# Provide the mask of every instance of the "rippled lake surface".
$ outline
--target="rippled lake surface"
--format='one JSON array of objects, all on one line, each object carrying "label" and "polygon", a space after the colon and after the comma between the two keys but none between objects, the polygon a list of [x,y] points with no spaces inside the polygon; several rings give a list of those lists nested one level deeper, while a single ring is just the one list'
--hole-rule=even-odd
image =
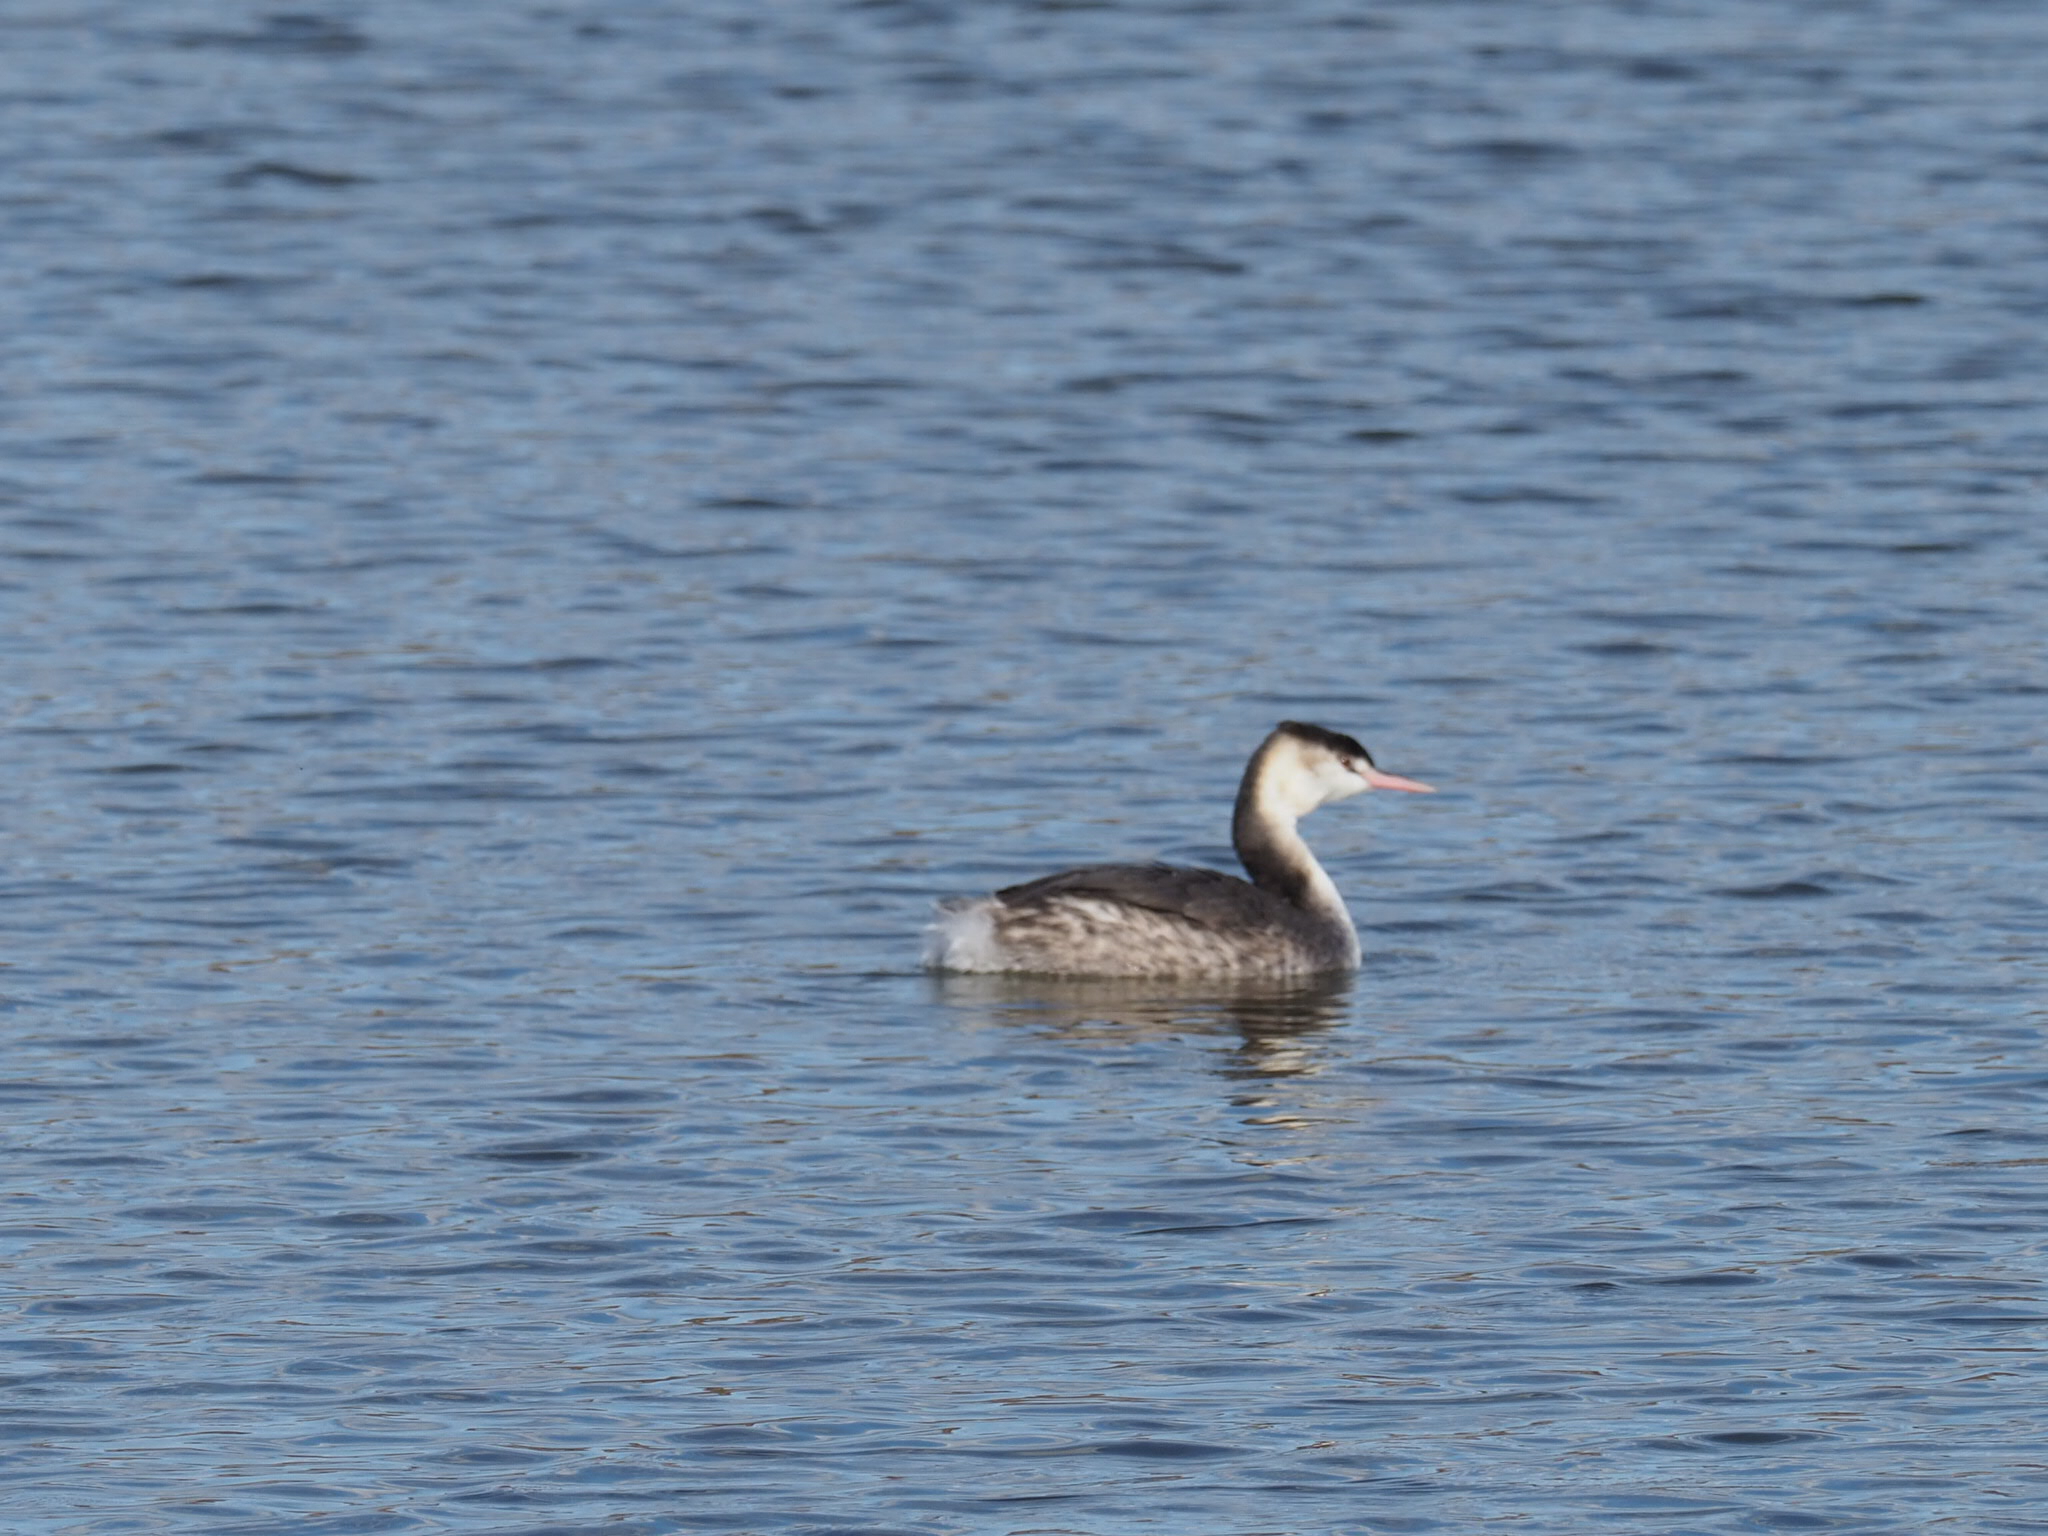
[{"label": "rippled lake surface", "polygon": [[[213,0],[23,0],[0,21],[5,678],[6,1330],[0,1471],[10,1533],[1082,1533],[2048,1531],[2048,1003],[2043,1002],[2048,410],[2048,13],[2029,3],[1383,0],[357,2],[283,13]],[[1346,729],[1443,794],[1348,803],[1309,828],[1359,916],[1368,962],[1355,982],[1276,996],[928,979],[915,966],[930,901],[1101,857],[1228,863],[1227,804],[1246,752],[1283,716]]]}]

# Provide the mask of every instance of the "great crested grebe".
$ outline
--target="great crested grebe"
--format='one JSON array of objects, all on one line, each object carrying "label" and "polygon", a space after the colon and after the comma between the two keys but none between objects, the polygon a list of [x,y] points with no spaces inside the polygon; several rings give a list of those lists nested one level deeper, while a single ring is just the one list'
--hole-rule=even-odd
[{"label": "great crested grebe", "polygon": [[1432,786],[1380,771],[1356,738],[1291,720],[1278,725],[1253,754],[1239,787],[1233,817],[1233,846],[1251,881],[1208,869],[1155,864],[1096,865],[1057,873],[982,897],[944,901],[929,934],[925,964],[935,970],[1129,977],[1288,978],[1355,969],[1361,957],[1355,927],[1336,887],[1295,829],[1299,819],[1322,806],[1374,788],[1432,793]]}]

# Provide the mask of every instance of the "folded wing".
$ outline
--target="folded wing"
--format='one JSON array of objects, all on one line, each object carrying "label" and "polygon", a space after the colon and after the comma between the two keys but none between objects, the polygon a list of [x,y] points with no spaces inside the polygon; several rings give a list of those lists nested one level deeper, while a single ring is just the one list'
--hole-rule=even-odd
[{"label": "folded wing", "polygon": [[1274,922],[1282,917],[1286,904],[1243,879],[1212,870],[1156,863],[1095,865],[1062,872],[996,891],[996,901],[1014,910],[1070,897],[1112,902],[1180,918],[1213,930],[1230,931]]}]

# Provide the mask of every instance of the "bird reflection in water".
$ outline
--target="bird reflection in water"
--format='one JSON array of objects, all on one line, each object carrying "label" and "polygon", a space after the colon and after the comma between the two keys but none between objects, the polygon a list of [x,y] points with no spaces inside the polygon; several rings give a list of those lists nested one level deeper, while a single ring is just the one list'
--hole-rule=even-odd
[{"label": "bird reflection in water", "polygon": [[1347,1018],[1353,979],[1346,973],[1327,974],[1292,984],[947,973],[932,976],[933,995],[977,1024],[1033,1030],[1073,1038],[1109,1039],[1172,1034],[1235,1035],[1239,1042],[1219,1070],[1230,1079],[1251,1079],[1311,1075],[1321,1069],[1318,1039]]}]

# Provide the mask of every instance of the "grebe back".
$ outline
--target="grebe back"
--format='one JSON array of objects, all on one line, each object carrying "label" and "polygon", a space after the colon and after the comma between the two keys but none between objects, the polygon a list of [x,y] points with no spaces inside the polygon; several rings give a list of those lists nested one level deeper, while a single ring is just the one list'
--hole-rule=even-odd
[{"label": "grebe back", "polygon": [[1164,865],[1109,864],[1074,869],[996,891],[992,896],[945,901],[929,934],[925,963],[936,970],[1097,976],[1287,978],[1354,969],[1361,958],[1356,932],[1342,898],[1297,831],[1298,820],[1319,807],[1374,788],[1431,793],[1431,786],[1380,771],[1356,738],[1291,720],[1278,725],[1253,754],[1239,787],[1233,818],[1233,845],[1251,880],[1206,869]]}]

